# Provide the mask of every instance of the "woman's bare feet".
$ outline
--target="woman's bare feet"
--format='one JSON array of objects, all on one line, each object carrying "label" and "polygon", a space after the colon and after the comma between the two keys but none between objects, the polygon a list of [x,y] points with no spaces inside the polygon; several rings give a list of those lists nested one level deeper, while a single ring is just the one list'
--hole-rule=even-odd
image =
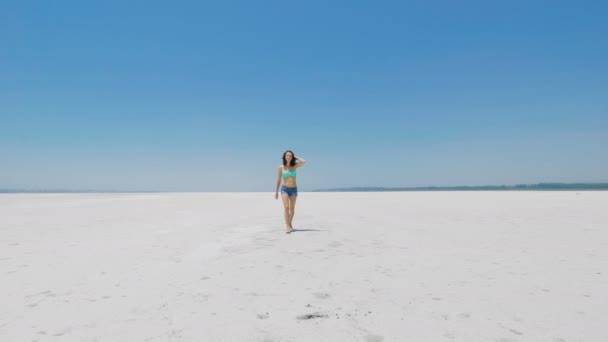
[{"label": "woman's bare feet", "polygon": [[294,230],[293,227],[289,227],[288,225],[286,232],[288,234],[292,232]]}]

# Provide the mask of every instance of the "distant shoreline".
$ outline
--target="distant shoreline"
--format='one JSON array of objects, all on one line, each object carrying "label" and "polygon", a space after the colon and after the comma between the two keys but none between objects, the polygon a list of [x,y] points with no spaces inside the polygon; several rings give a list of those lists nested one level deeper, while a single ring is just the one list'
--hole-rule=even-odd
[{"label": "distant shoreline", "polygon": [[[357,187],[324,189],[312,190],[309,192],[382,192],[411,191],[581,191],[608,190],[608,183],[539,183],[535,184],[498,185],[478,186],[435,186],[413,187]],[[118,190],[76,190],[54,189],[0,189],[0,193],[173,193],[177,192],[181,193],[210,192],[241,192],[239,191],[202,191],[198,190],[190,191],[160,191],[134,190],[130,191]],[[260,191],[245,191],[248,192],[262,192]]]},{"label": "distant shoreline", "polygon": [[542,190],[544,191],[567,190],[577,191],[582,190],[608,190],[608,183],[538,183],[536,184],[497,185],[477,186],[435,186],[413,187],[397,187],[393,188],[379,187],[356,187],[313,190],[313,192],[340,192],[393,191],[511,191]]}]

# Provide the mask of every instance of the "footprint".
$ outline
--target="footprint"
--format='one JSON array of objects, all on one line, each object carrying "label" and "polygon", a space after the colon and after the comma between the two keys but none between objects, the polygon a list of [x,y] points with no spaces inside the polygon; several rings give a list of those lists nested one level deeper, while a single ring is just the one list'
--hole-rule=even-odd
[{"label": "footprint", "polygon": [[317,318],[326,318],[329,316],[327,315],[322,313],[316,312],[316,313],[301,315],[296,318],[299,320],[307,320]]},{"label": "footprint", "polygon": [[509,329],[509,331],[517,335],[523,335],[523,333],[518,331],[514,329]]},{"label": "footprint", "polygon": [[365,336],[365,341],[368,342],[382,342],[384,339],[384,337],[382,336],[370,334],[369,334]]},{"label": "footprint", "polygon": [[62,336],[71,331],[71,328],[66,328],[62,330],[61,331],[54,334],[52,335],[55,336]]},{"label": "footprint", "polygon": [[330,295],[326,293],[320,293],[316,292],[318,293],[313,293],[314,296],[319,299],[326,299],[330,297]]}]

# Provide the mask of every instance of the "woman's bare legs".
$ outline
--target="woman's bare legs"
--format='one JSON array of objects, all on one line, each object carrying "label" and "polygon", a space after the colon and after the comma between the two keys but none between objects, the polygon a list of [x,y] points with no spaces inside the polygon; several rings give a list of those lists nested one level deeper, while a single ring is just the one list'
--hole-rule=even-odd
[{"label": "woman's bare legs", "polygon": [[292,230],[293,228],[292,223],[295,212],[295,208],[296,204],[297,196],[290,196],[289,199],[290,212],[289,221],[289,226]]},{"label": "woman's bare legs", "polygon": [[285,232],[291,232],[292,229],[291,224],[291,217],[289,203],[289,198],[287,194],[281,194],[282,199],[284,206],[284,217],[286,225],[287,231]]}]

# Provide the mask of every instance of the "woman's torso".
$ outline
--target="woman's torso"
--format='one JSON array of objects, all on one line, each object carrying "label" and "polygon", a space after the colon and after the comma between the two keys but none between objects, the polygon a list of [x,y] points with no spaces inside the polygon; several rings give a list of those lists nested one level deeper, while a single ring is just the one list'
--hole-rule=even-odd
[{"label": "woman's torso", "polygon": [[295,187],[297,186],[296,179],[296,170],[294,167],[282,166],[282,176],[283,184],[288,187]]}]

